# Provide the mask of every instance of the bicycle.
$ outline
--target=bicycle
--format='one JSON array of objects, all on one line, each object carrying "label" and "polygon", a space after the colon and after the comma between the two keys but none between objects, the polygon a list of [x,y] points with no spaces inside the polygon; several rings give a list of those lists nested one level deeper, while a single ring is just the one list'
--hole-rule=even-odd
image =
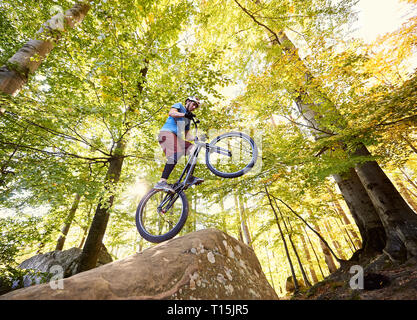
[{"label": "bicycle", "polygon": [[172,186],[176,193],[171,193],[167,191],[151,189],[141,200],[136,211],[136,226],[141,236],[149,242],[158,243],[171,239],[181,231],[187,219],[189,210],[187,197],[184,192],[191,186],[187,181],[192,174],[196,165],[199,152],[204,148],[206,152],[205,159],[206,164],[209,170],[216,175],[225,178],[235,178],[243,175],[253,168],[256,162],[258,155],[258,149],[253,139],[245,133],[239,132],[230,132],[219,135],[209,143],[205,143],[206,137],[200,138],[197,137],[198,127],[199,120],[193,120],[195,131],[195,137],[194,142],[196,146],[188,160],[179,178]]}]

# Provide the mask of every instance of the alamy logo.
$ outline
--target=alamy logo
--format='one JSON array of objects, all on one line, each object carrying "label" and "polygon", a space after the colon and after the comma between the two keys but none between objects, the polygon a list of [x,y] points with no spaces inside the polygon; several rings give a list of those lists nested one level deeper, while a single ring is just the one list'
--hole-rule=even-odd
[{"label": "alamy logo", "polygon": [[359,265],[352,265],[349,271],[350,274],[354,274],[350,279],[349,284],[351,289],[364,289],[364,274],[363,267]]},{"label": "alamy logo", "polygon": [[49,284],[51,288],[51,289],[55,290],[60,289],[64,289],[63,279],[64,277],[64,272],[62,266],[58,265],[54,265],[50,268],[49,272],[53,274],[53,275],[50,279]]}]

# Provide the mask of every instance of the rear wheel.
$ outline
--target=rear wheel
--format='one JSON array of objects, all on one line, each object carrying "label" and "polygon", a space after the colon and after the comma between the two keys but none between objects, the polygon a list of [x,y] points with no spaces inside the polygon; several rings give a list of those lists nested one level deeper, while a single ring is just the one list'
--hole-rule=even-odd
[{"label": "rear wheel", "polygon": [[233,178],[238,177],[246,173],[255,165],[258,155],[257,147],[253,139],[249,136],[240,132],[230,132],[221,135],[211,141],[206,151],[206,164],[210,171],[216,175],[225,178]]},{"label": "rear wheel", "polygon": [[136,224],[138,231],[142,237],[148,241],[155,243],[159,243],[172,238],[180,232],[186,221],[188,214],[188,202],[184,192],[176,193],[173,194],[165,191],[153,189],[143,197],[138,206],[136,213]]}]

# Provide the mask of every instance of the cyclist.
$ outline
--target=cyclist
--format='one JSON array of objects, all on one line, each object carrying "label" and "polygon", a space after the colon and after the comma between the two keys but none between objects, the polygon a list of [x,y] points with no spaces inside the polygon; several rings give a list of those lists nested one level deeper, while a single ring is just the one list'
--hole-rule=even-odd
[{"label": "cyclist", "polygon": [[[153,188],[157,190],[164,190],[170,192],[175,192],[173,188],[167,183],[168,178],[181,156],[185,154],[189,155],[194,149],[194,145],[186,140],[194,140],[190,133],[190,125],[191,119],[195,116],[192,112],[200,106],[200,100],[195,96],[189,96],[185,101],[185,107],[180,103],[175,103],[171,108],[169,112],[169,116],[159,133],[158,140],[167,158],[167,160],[160,181]],[[190,185],[197,185],[203,183],[203,179],[195,177],[191,174],[191,175],[186,183]]]}]

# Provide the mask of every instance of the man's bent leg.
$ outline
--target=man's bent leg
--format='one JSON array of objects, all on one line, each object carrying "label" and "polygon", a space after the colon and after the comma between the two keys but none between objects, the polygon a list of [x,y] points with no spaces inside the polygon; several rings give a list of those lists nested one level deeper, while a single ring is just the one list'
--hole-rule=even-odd
[{"label": "man's bent leg", "polygon": [[178,158],[177,152],[176,154],[177,146],[176,135],[170,132],[160,132],[158,139],[161,146],[167,158],[167,161],[164,168],[160,181],[155,185],[154,189],[159,190],[164,190],[170,192],[175,192],[173,188],[166,182],[169,176],[175,167],[177,162]]},{"label": "man's bent leg", "polygon": [[169,176],[175,167],[178,161],[178,155],[179,154],[175,153],[173,155],[168,157],[167,159],[167,163],[165,165],[161,178],[167,180]]}]

